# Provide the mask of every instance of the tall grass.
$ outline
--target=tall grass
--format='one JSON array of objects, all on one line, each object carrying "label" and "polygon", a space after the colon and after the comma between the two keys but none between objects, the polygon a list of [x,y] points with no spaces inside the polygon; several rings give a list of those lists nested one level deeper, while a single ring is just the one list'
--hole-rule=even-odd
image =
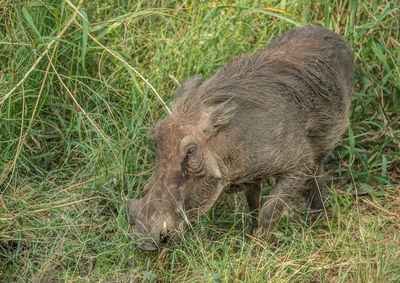
[{"label": "tall grass", "polygon": [[[0,7],[0,281],[140,281],[215,282],[246,281],[391,282],[400,282],[400,153],[400,6],[398,1],[221,1],[217,2],[148,0],[144,1],[113,0],[93,1],[55,1],[51,0],[3,1]],[[343,35],[350,43],[356,56],[356,76],[349,130],[328,159],[330,198],[326,213],[320,216],[305,211],[300,215],[288,215],[276,230],[274,243],[250,238],[246,204],[242,195],[224,196],[210,213],[193,224],[180,245],[168,247],[157,253],[146,253],[137,249],[129,236],[129,228],[123,212],[124,198],[139,196],[156,163],[153,146],[149,139],[153,125],[168,114],[172,93],[183,79],[197,73],[207,77],[237,54],[255,52],[288,29],[307,24],[322,25]]]}]

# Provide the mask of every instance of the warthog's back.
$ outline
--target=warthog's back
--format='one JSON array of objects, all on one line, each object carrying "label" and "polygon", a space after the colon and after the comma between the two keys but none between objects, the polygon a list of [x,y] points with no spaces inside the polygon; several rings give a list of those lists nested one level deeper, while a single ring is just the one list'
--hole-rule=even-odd
[{"label": "warthog's back", "polygon": [[285,97],[289,103],[294,102],[305,111],[312,112],[320,107],[326,111],[332,110],[343,113],[348,109],[353,80],[353,54],[347,42],[337,34],[324,28],[309,26],[303,28],[293,29],[276,39],[263,50],[251,55],[242,55],[237,57],[218,70],[216,74],[201,85],[195,95],[197,99],[189,98],[193,103],[193,105],[219,103],[235,95],[235,99],[249,102],[258,107],[270,108],[271,97]]}]

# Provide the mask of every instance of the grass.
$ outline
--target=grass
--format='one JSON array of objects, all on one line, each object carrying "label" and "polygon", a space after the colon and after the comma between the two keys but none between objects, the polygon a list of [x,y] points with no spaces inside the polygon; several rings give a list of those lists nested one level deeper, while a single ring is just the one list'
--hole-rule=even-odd
[{"label": "grass", "polygon": [[[400,276],[400,43],[400,7],[398,1],[221,1],[217,4],[205,1],[117,0],[71,1],[34,0],[20,1],[1,0],[0,8],[0,281],[88,281],[243,282],[400,282]],[[180,81],[196,73],[208,77],[237,54],[255,52],[288,29],[307,24],[320,24],[342,34],[350,43],[356,56],[356,74],[351,117],[347,133],[332,152],[328,161],[330,198],[325,215],[317,215],[307,212],[287,216],[276,231],[274,243],[249,238],[247,209],[242,195],[225,195],[210,212],[208,218],[204,217],[194,223],[181,245],[168,247],[157,253],[146,253],[138,250],[129,238],[129,228],[122,209],[125,197],[138,197],[156,162],[153,147],[149,139],[154,123],[168,114],[172,94]]]}]

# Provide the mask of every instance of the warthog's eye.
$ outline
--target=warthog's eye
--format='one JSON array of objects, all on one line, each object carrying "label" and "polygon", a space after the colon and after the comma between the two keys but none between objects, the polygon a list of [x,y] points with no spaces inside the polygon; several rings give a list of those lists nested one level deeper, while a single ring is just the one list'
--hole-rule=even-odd
[{"label": "warthog's eye", "polygon": [[181,169],[184,174],[196,174],[202,170],[203,159],[201,151],[194,139],[189,136],[187,136],[182,139],[179,150],[180,157],[182,161],[181,164]]},{"label": "warthog's eye", "polygon": [[187,150],[186,154],[187,158],[188,158],[194,155],[197,151],[197,146],[195,145],[191,145]]}]

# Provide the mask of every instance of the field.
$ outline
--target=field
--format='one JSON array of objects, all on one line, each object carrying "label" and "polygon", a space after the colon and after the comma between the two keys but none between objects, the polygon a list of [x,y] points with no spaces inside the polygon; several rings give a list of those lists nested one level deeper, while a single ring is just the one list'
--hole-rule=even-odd
[{"label": "field", "polygon": [[[80,282],[364,282],[400,282],[400,2],[387,0],[371,1],[336,0],[332,1],[218,1],[114,0],[56,0],[0,0],[0,282],[42,282],[57,281]],[[167,115],[173,92],[184,79],[199,72],[207,78],[226,62],[241,53],[253,53],[290,28],[308,24],[322,25],[343,35],[349,42],[355,54],[356,75],[348,130],[328,158],[328,185],[330,193],[324,213],[314,213],[308,210],[286,216],[274,232],[274,241],[251,238],[247,205],[243,195],[225,195],[209,213],[191,225],[181,244],[150,253],[139,250],[129,236],[130,230],[123,209],[125,198],[141,197],[143,186],[156,165],[155,150],[150,138],[154,124]]]}]

